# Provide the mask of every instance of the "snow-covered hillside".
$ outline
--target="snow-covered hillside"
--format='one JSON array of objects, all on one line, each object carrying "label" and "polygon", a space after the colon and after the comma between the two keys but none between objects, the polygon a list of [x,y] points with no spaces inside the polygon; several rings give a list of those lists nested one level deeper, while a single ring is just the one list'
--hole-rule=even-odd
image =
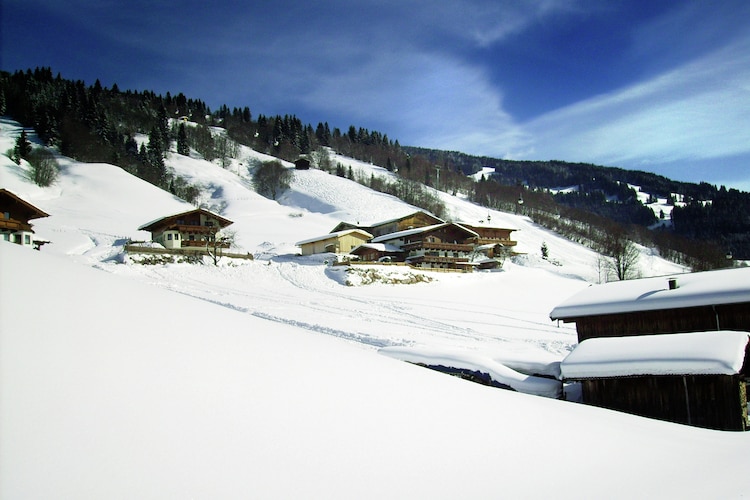
[{"label": "snow-covered hillside", "polygon": [[[690,428],[473,384],[379,355],[379,348],[441,353],[513,366],[558,361],[575,343],[574,329],[548,320],[552,307],[597,279],[596,254],[511,214],[489,211],[493,223],[519,229],[513,235],[527,254],[507,263],[502,271],[461,274],[430,273],[431,281],[416,284],[347,286],[347,268],[327,265],[328,256],[299,257],[294,242],[329,232],[341,220],[366,223],[404,215],[415,208],[341,178],[315,170],[294,172],[292,188],[275,203],[252,192],[248,167],[260,154],[245,149],[228,170],[199,159],[170,154],[167,165],[204,188],[204,204],[233,221],[240,250],[255,254],[255,261],[220,260],[219,265],[137,265],[121,254],[126,239],[148,239],[137,227],[158,217],[186,210],[191,206],[111,165],[80,163],[61,157],[61,177],[51,188],[39,188],[26,180],[26,168],[0,155],[0,185],[52,215],[32,222],[38,237],[52,241],[40,252],[0,243],[0,498],[34,497],[57,498],[243,498],[598,497],[737,497],[750,491],[744,472],[750,436]],[[478,221],[487,218],[488,210],[441,193],[454,220]],[[641,262],[643,275],[672,274],[678,268],[645,251]],[[0,152],[10,149],[19,131],[17,123],[0,121]],[[336,161],[379,175],[389,175],[384,169],[338,157]],[[541,258],[539,248],[544,241],[557,265]],[[560,473],[561,460],[582,474]]]}]

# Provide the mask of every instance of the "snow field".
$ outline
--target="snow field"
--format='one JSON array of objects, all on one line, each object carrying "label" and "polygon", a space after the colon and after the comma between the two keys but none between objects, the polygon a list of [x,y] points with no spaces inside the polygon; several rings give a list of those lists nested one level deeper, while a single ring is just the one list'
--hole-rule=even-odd
[{"label": "snow field", "polygon": [[[596,254],[538,228],[524,218],[492,211],[492,219],[520,229],[514,236],[528,253],[497,272],[435,275],[433,282],[408,285],[345,286],[345,268],[326,266],[327,256],[297,257],[294,242],[330,231],[339,221],[382,221],[415,209],[323,172],[299,172],[281,204],[256,195],[238,162],[226,170],[199,159],[170,154],[167,165],[204,187],[204,201],[233,221],[241,249],[257,255],[254,261],[221,260],[220,265],[136,265],[120,254],[125,239],[148,239],[137,227],[158,217],[187,210],[190,206],[108,164],[88,165],[61,158],[61,177],[53,187],[41,189],[25,179],[25,168],[0,155],[0,184],[51,215],[33,222],[38,237],[52,241],[39,252],[0,242],[0,498],[552,498],[736,498],[748,495],[747,456],[750,435],[697,429],[473,384],[383,356],[377,350],[386,347],[472,353],[518,368],[560,360],[576,342],[573,327],[550,322],[548,314],[555,305],[594,282]],[[483,220],[487,210],[448,195],[455,219]],[[4,119],[0,124],[0,152],[10,149],[19,126]],[[653,256],[646,271],[657,275],[676,272],[676,267]],[[554,266],[537,256],[542,240],[562,266]],[[257,154],[244,149],[242,163]]]}]

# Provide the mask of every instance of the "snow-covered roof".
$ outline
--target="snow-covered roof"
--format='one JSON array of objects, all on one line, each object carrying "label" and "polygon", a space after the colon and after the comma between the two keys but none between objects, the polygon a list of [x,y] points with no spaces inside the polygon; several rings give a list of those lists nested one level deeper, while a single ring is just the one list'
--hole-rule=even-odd
[{"label": "snow-covered roof", "polygon": [[733,375],[739,373],[742,367],[749,338],[749,332],[729,331],[687,333],[587,339],[580,343],[561,363],[562,379],[576,379],[599,378],[644,375],[703,375],[716,374]]},{"label": "snow-covered roof", "polygon": [[380,220],[369,222],[370,223],[350,222],[342,221],[334,228],[334,232],[338,227],[360,227],[373,228],[401,221],[409,217],[415,216],[419,214],[424,214],[433,219],[442,223],[445,221],[424,210],[419,210],[415,212],[409,212],[408,214],[384,220]]},{"label": "snow-covered roof", "polygon": [[379,236],[373,239],[372,242],[375,243],[394,240],[417,234],[420,234],[433,231],[442,227],[451,226],[456,226],[470,234],[478,237],[479,235],[475,232],[456,223],[448,222],[400,231]]},{"label": "snow-covered roof", "polygon": [[335,239],[346,235],[351,233],[355,233],[360,235],[364,237],[365,239],[369,239],[373,237],[373,235],[363,230],[359,229],[349,229],[332,233],[328,233],[320,236],[297,242],[296,244],[297,246],[331,239]]},{"label": "snow-covered roof", "polygon": [[[746,267],[675,275],[613,282],[589,287],[565,300],[551,311],[550,316],[552,320],[577,318],[598,315],[670,309],[750,302],[750,267]],[[670,289],[669,280],[676,280],[676,288]]]},{"label": "snow-covered roof", "polygon": [[384,225],[400,221],[409,217],[415,216],[418,214],[424,214],[438,221],[444,221],[438,217],[424,210],[417,210],[419,211],[409,213],[405,215],[393,218],[386,220],[382,220],[371,224],[371,227],[375,227]]},{"label": "snow-covered roof", "polygon": [[214,218],[219,221],[222,228],[231,224],[233,222],[220,215],[208,210],[201,208],[190,210],[167,216],[160,217],[144,224],[137,229],[142,230],[149,231],[160,222],[181,217],[195,213],[202,213],[207,216]]},{"label": "snow-covered roof", "polygon": [[364,243],[354,248],[350,253],[356,253],[357,250],[361,248],[364,249],[370,249],[381,252],[390,252],[395,253],[402,252],[401,249],[393,245],[382,243]]}]

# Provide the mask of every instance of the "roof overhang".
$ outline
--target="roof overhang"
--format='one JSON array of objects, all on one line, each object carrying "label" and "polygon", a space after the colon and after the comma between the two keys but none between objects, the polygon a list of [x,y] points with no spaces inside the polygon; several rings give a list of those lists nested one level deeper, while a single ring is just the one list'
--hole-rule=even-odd
[{"label": "roof overhang", "polygon": [[750,267],[746,268],[736,268],[614,282],[591,286],[574,295],[557,306],[549,313],[552,320],[574,321],[579,318],[605,315],[719,305],[724,304],[750,303]]},{"label": "roof overhang", "polygon": [[234,223],[233,222],[213,212],[203,209],[196,209],[156,219],[141,226],[137,229],[151,232],[165,225],[170,223],[169,221],[178,219],[195,213],[199,213],[211,218],[216,219],[219,223],[220,228],[224,228]]},{"label": "roof overhang", "polygon": [[580,380],[604,378],[642,376],[706,375],[735,375],[741,371],[746,355],[750,333],[735,331],[710,331],[689,333],[615,337],[589,338],[580,343],[561,363],[561,375],[564,380]]},{"label": "roof overhang", "polygon": [[373,235],[363,230],[359,229],[349,229],[346,230],[330,233],[305,240],[300,241],[295,244],[298,246],[330,240],[335,240],[343,236],[350,235],[355,235],[360,237],[364,240],[372,239]]}]

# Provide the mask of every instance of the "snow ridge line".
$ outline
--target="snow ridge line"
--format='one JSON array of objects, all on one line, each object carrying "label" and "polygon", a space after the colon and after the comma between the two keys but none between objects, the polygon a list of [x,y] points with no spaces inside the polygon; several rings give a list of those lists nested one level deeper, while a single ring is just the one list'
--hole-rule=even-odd
[{"label": "snow ridge line", "polygon": [[257,311],[250,314],[253,316],[260,318],[301,328],[307,330],[332,336],[379,348],[397,346],[406,346],[413,343],[404,341],[399,342],[383,339],[375,338],[369,335],[357,333],[353,333],[335,329],[328,327],[308,323],[295,320],[287,319]]}]

